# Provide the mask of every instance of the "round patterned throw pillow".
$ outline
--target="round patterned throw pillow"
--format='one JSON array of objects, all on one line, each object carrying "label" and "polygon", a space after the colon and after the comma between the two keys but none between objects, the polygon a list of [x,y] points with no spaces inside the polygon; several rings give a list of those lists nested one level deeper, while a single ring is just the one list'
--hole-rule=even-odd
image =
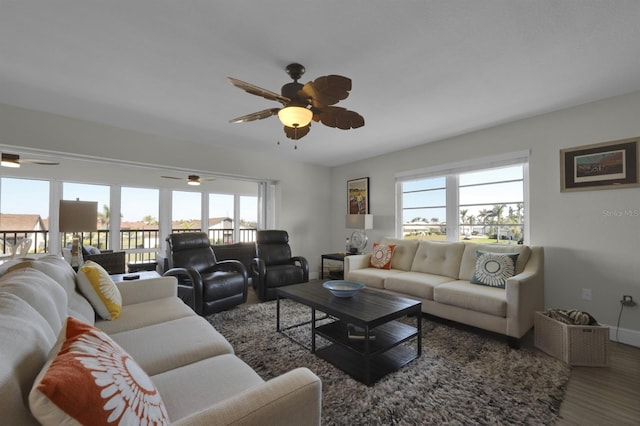
[{"label": "round patterned throw pillow", "polygon": [[29,406],[34,416],[44,425],[74,424],[93,425],[166,425],[170,423],[166,409],[158,390],[149,377],[127,352],[101,330],[73,318],[69,317],[59,337],[59,341],[49,355],[49,359],[35,381],[29,395]]},{"label": "round patterned throw pillow", "polygon": [[370,266],[381,269],[391,269],[391,260],[395,249],[395,245],[389,245],[377,243],[374,243],[370,262]]},{"label": "round patterned throw pillow", "polygon": [[475,272],[470,282],[476,284],[505,289],[507,279],[515,275],[515,268],[517,259],[519,254],[515,253],[495,253],[478,250],[476,253],[476,265]]}]

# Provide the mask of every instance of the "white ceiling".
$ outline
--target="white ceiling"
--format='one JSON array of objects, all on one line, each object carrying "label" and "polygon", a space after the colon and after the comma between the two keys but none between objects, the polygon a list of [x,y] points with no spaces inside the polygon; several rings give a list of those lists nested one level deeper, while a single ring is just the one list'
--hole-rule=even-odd
[{"label": "white ceiling", "polygon": [[[621,0],[403,0],[269,0],[121,0],[99,1],[73,0],[0,0],[0,102],[192,141],[271,153],[297,160],[331,167],[582,103],[640,90],[640,0]],[[338,104],[364,115],[365,127],[344,131],[313,123],[311,132],[296,144],[286,138],[276,117],[250,123],[230,124],[228,119],[281,104],[245,93],[227,83],[226,76],[232,76],[276,92],[290,80],[283,68],[293,61],[307,67],[301,83],[332,73],[353,78],[351,96]]]}]

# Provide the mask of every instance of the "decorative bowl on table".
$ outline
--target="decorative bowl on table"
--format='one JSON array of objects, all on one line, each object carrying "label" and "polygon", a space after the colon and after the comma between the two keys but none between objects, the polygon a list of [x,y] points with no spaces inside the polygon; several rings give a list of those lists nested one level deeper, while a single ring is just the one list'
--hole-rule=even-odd
[{"label": "decorative bowl on table", "polygon": [[365,284],[358,282],[342,280],[331,280],[323,283],[323,287],[329,290],[334,296],[342,298],[348,298],[353,296],[359,291],[364,288],[365,288]]}]

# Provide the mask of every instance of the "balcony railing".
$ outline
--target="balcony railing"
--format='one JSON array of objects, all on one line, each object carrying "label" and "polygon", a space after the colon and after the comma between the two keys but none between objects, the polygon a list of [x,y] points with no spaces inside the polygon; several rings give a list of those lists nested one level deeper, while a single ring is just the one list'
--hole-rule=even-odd
[{"label": "balcony railing", "polygon": [[[156,260],[156,253],[160,247],[160,237],[158,229],[147,229],[143,230],[120,230],[120,249],[126,252],[126,263],[138,263]],[[0,232],[1,253],[9,255],[12,251],[12,247],[25,238],[31,238],[33,242],[29,253],[49,253],[49,231],[45,230],[35,231],[24,231],[4,230]],[[255,241],[257,229],[240,229],[237,241],[233,239],[233,229],[209,229],[207,233],[212,244],[228,244],[238,242],[250,242]],[[109,230],[99,230],[91,232],[83,232],[77,234],[83,246],[94,246],[101,250],[111,250],[109,234]],[[67,247],[72,243],[73,234],[66,233],[61,235],[61,247]],[[186,232],[196,232],[200,229],[181,229],[172,229],[173,233]]]}]

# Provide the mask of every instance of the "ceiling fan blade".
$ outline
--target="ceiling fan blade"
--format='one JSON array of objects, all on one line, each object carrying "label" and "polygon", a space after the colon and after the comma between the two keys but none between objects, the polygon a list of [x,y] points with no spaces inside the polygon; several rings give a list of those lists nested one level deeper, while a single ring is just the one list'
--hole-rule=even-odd
[{"label": "ceiling fan blade", "polygon": [[31,159],[19,159],[20,163],[28,163],[40,165],[59,165],[60,163],[58,162],[45,160]]},{"label": "ceiling fan blade", "polygon": [[230,77],[228,77],[228,81],[233,85],[251,94],[255,95],[260,96],[269,100],[273,100],[281,102],[283,105],[288,103],[292,100],[279,94],[246,82]]},{"label": "ceiling fan blade", "polygon": [[248,122],[266,118],[270,117],[274,115],[277,115],[280,108],[271,108],[267,109],[253,113],[239,117],[229,120],[229,123],[237,123]]},{"label": "ceiling fan blade", "polygon": [[346,108],[330,106],[314,111],[313,119],[316,121],[320,121],[324,125],[345,130],[357,128],[364,126],[364,119],[361,115],[354,111],[347,110]]},{"label": "ceiling fan blade", "polygon": [[161,178],[173,179],[178,180],[183,180],[186,179],[181,177],[167,176],[161,176]]},{"label": "ceiling fan blade", "polygon": [[315,107],[321,107],[329,105],[333,105],[348,97],[352,86],[351,79],[337,75],[330,75],[321,77],[313,81],[305,84],[299,93],[299,97],[306,99]]},{"label": "ceiling fan blade", "polygon": [[284,126],[285,135],[289,138],[292,139],[296,140],[300,139],[308,134],[310,130],[310,124],[306,125],[308,126],[294,128],[292,127]]}]

